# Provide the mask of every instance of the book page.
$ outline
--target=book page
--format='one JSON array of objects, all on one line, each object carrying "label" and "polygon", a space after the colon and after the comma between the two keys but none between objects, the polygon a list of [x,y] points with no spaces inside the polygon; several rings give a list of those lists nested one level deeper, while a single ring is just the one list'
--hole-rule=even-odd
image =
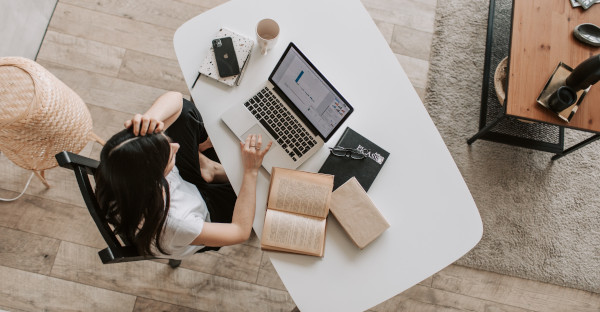
[{"label": "book page", "polygon": [[285,212],[274,210],[268,210],[266,214],[264,226],[261,241],[261,246],[266,249],[285,250],[295,251],[312,255],[322,256],[324,248],[325,239],[326,219],[320,219],[307,216],[297,215]]},{"label": "book page", "polygon": [[280,168],[273,168],[267,208],[285,211],[322,218],[326,218],[329,211],[329,206],[333,185],[333,176],[299,171]]}]

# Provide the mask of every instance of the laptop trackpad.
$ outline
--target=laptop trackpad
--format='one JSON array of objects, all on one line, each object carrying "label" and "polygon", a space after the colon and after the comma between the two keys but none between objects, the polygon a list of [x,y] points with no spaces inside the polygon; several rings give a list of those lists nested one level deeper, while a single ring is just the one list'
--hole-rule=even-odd
[{"label": "laptop trackpad", "polygon": [[262,144],[263,148],[269,141],[273,140],[270,135],[257,124],[255,124],[242,135],[240,139],[244,141],[244,143],[249,134],[256,134],[256,135],[260,134],[262,137]]}]

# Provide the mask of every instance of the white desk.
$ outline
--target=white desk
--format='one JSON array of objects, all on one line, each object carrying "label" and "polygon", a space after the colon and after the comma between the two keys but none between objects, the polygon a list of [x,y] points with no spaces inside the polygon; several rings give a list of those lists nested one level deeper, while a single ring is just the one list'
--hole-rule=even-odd
[{"label": "white desk", "polygon": [[[321,258],[281,253],[269,253],[273,265],[301,311],[363,311],[407,289],[449,265],[474,247],[482,236],[482,223],[473,199],[441,137],[392,51],[359,0],[234,0],[193,18],[178,29],[174,37],[175,50],[188,87],[192,85],[201,62],[206,55],[212,39],[221,26],[254,38],[256,22],[265,17],[274,18],[282,26],[279,42],[267,56],[262,56],[256,45],[242,85],[232,88],[205,77],[200,78],[191,93],[205,121],[205,125],[235,190],[239,191],[242,175],[238,140],[220,120],[220,116],[231,104],[244,101],[264,83],[289,42],[293,41],[354,107],[355,111],[326,146],[334,146],[344,128],[349,126],[389,151],[391,155],[368,193],[391,225],[383,235],[362,251],[355,247],[333,217],[328,220],[325,256]],[[269,175],[262,168],[258,180],[257,209],[253,228],[260,238],[264,219]],[[328,154],[327,148],[323,148],[299,169],[317,172]]]}]

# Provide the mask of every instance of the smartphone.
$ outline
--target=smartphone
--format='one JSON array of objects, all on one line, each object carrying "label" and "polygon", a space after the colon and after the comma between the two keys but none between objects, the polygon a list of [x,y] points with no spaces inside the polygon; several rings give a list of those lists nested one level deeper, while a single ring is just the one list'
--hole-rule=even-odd
[{"label": "smartphone", "polygon": [[231,37],[225,37],[223,38],[218,38],[213,40],[212,43],[217,65],[219,76],[223,78],[240,74],[240,70],[232,39]]}]

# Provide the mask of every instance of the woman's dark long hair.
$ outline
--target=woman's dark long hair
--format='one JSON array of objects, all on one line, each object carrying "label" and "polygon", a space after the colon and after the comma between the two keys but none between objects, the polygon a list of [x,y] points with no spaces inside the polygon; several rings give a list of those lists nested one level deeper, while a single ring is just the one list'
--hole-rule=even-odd
[{"label": "woman's dark long hair", "polygon": [[116,233],[135,244],[142,255],[153,255],[151,248],[153,243],[162,254],[168,254],[161,245],[161,238],[169,209],[170,196],[168,183],[165,178],[164,172],[170,158],[170,147],[168,139],[161,133],[142,136],[135,136],[132,131],[126,129],[114,135],[106,144],[101,151],[100,164],[95,174],[97,198],[99,202],[101,211],[107,219],[114,227]]}]

